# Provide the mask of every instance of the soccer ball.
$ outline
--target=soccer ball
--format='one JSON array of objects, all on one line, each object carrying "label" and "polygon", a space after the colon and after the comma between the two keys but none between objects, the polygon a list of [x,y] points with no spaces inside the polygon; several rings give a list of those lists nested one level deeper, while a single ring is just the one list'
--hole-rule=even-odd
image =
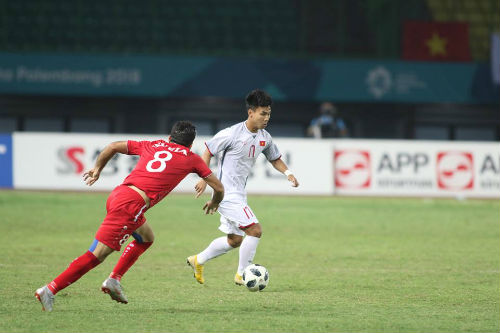
[{"label": "soccer ball", "polygon": [[263,266],[256,264],[251,264],[244,269],[243,276],[244,285],[248,288],[247,289],[253,292],[263,290],[267,285],[269,281],[269,274],[267,269]]}]

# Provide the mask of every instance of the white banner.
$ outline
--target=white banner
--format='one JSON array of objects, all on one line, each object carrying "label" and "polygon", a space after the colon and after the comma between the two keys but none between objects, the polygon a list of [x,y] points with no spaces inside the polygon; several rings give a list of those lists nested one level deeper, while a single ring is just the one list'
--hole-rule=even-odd
[{"label": "white banner", "polygon": [[136,157],[118,154],[110,161],[104,169],[99,180],[91,188],[85,185],[82,178],[83,172],[92,168],[99,153],[110,142],[130,139],[135,140],[143,140],[154,139],[150,136],[121,135],[70,134],[56,133],[52,134],[23,132],[13,134],[14,166],[14,188],[21,189],[53,189],[76,190],[109,190],[120,184],[136,164]]},{"label": "white banner", "polygon": [[[295,195],[332,195],[432,196],[500,198],[500,147],[499,143],[386,140],[324,140],[275,138],[283,159],[299,180],[299,188],[292,188],[286,177],[275,170],[265,159],[263,155],[259,157],[247,184],[248,193]],[[22,133],[13,134],[13,149],[14,155],[13,170],[14,188],[23,189],[104,190],[108,191],[119,185],[135,166],[138,157],[118,154],[108,163],[98,182],[89,188],[82,181],[82,173],[91,168],[100,151],[110,142],[121,140],[155,140],[167,137],[146,135],[117,135]],[[199,179],[196,175],[190,174],[179,185],[175,191],[194,194],[194,186]],[[197,137],[192,150],[200,155],[205,149],[204,143],[209,137]],[[216,158],[212,158],[211,169],[216,172]]]},{"label": "white banner", "polygon": [[361,140],[339,140],[335,145],[334,157],[335,163],[335,193],[343,195],[375,195],[398,196],[444,196],[467,197],[500,197],[500,147],[498,143],[459,142],[419,141]]},{"label": "white banner", "polygon": [[[14,153],[14,188],[21,189],[103,190],[111,190],[122,182],[135,166],[138,157],[118,154],[110,161],[103,171],[99,180],[91,187],[86,186],[82,180],[82,173],[92,167],[100,151],[110,142],[122,140],[148,140],[167,139],[167,137],[146,135],[117,135],[24,133],[14,133],[13,145]],[[292,188],[286,177],[278,172],[266,161],[264,157],[260,156],[248,180],[247,187],[249,193],[282,194],[304,195],[311,194],[333,194],[333,160],[331,159],[332,143],[309,140],[275,139],[284,160],[295,174],[301,184],[298,188]],[[175,191],[194,193],[194,186],[199,179],[197,175],[191,173],[179,185]],[[205,148],[204,143],[209,137],[197,137],[193,145],[192,151],[201,155]],[[216,158],[212,158],[211,168],[216,173]],[[311,172],[312,167],[315,171]]]},{"label": "white banner", "polygon": [[[287,181],[286,177],[271,166],[262,153],[258,158],[252,172],[249,177],[247,183],[247,193],[262,194],[305,195],[328,195],[333,193],[333,174],[331,171],[333,167],[333,161],[331,157],[331,152],[334,144],[330,141],[319,141],[311,139],[299,139],[273,138],[274,143],[276,143],[282,155],[282,158],[299,181],[300,185],[296,188],[291,187],[291,183]],[[185,178],[178,187],[178,191],[189,192],[193,191],[194,187],[199,178],[193,174]],[[211,137],[200,137],[195,140],[192,151],[201,155],[205,148],[204,142]],[[212,157],[211,170],[217,172],[217,159]]]}]

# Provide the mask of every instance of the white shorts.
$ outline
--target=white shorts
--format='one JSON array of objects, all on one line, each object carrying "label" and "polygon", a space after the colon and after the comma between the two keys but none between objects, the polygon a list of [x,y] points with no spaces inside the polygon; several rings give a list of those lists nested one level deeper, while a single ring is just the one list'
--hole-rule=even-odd
[{"label": "white shorts", "polygon": [[245,234],[244,229],[245,229],[255,224],[259,223],[257,218],[249,206],[245,203],[240,204],[234,203],[226,203],[220,206],[219,206],[218,210],[221,216],[219,230],[227,234],[234,234],[242,236],[246,235]]}]

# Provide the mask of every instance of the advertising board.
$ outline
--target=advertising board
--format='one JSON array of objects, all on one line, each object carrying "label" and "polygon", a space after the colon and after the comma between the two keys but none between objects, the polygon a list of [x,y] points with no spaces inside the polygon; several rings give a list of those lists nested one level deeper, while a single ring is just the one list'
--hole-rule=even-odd
[{"label": "advertising board", "polygon": [[[459,142],[392,140],[327,140],[274,138],[274,142],[278,145],[283,159],[296,176],[300,183],[299,188],[292,188],[284,175],[275,170],[261,153],[247,181],[247,192],[255,194],[307,195],[410,196],[500,198],[500,146],[494,142]],[[82,182],[82,173],[91,168],[100,152],[108,143],[121,140],[157,140],[163,137],[150,135],[31,133],[22,132],[13,134],[12,150],[7,137],[0,137],[0,165],[2,173],[0,186],[21,189],[96,190],[110,191],[122,182],[135,166],[138,157],[118,154],[111,160],[103,171],[99,180],[92,188]],[[190,174],[182,181],[175,191],[194,194],[194,187],[199,178],[194,174]],[[209,137],[196,137],[192,150],[201,155],[205,149],[204,143]],[[211,168],[216,173],[218,156],[212,158]],[[9,166],[14,168],[9,172]]]},{"label": "advertising board", "polygon": [[[124,140],[160,140],[162,136],[109,134],[104,135],[86,134],[80,134],[14,133],[14,148],[16,153],[14,160],[14,187],[20,189],[93,190],[110,190],[121,183],[126,176],[132,171],[137,161],[137,156],[117,154],[104,169],[99,180],[91,188],[85,185],[82,180],[82,174],[93,166],[97,157],[102,149],[110,142]],[[333,193],[333,181],[331,152],[332,148],[332,142],[319,142],[311,140],[275,139],[284,160],[297,176],[302,185],[298,188],[292,188],[284,175],[276,171],[265,159],[263,155],[259,157],[249,178],[247,188],[249,193],[304,195],[309,194],[327,195]],[[199,178],[192,174],[185,178],[175,191],[194,193],[194,186]],[[201,136],[196,138],[192,148],[193,152],[200,154],[205,150],[204,142],[210,138]],[[214,172],[217,168],[217,157],[213,157],[211,167]]]},{"label": "advertising board", "polygon": [[336,142],[333,154],[335,169],[335,193],[342,195],[376,195],[399,196],[441,196],[500,197],[500,147],[497,143],[467,142],[411,141],[383,140],[341,140]]}]

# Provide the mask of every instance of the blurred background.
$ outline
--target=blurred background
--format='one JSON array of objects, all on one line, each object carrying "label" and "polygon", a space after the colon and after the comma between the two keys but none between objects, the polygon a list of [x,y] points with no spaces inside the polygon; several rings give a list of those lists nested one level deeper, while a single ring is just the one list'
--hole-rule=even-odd
[{"label": "blurred background", "polygon": [[85,0],[17,1],[0,0],[0,132],[27,131],[166,134],[175,120],[190,119],[197,125],[199,135],[210,135],[231,124],[245,119],[244,97],[253,88],[263,88],[274,97],[273,117],[269,129],[273,136],[296,137],[315,136],[309,125],[321,125],[316,116],[333,116],[334,130],[315,135],[356,138],[458,140],[496,141],[500,139],[499,94],[499,55],[500,5],[498,0],[338,0],[334,1],[278,0],[169,0],[111,0],[105,1]]}]

